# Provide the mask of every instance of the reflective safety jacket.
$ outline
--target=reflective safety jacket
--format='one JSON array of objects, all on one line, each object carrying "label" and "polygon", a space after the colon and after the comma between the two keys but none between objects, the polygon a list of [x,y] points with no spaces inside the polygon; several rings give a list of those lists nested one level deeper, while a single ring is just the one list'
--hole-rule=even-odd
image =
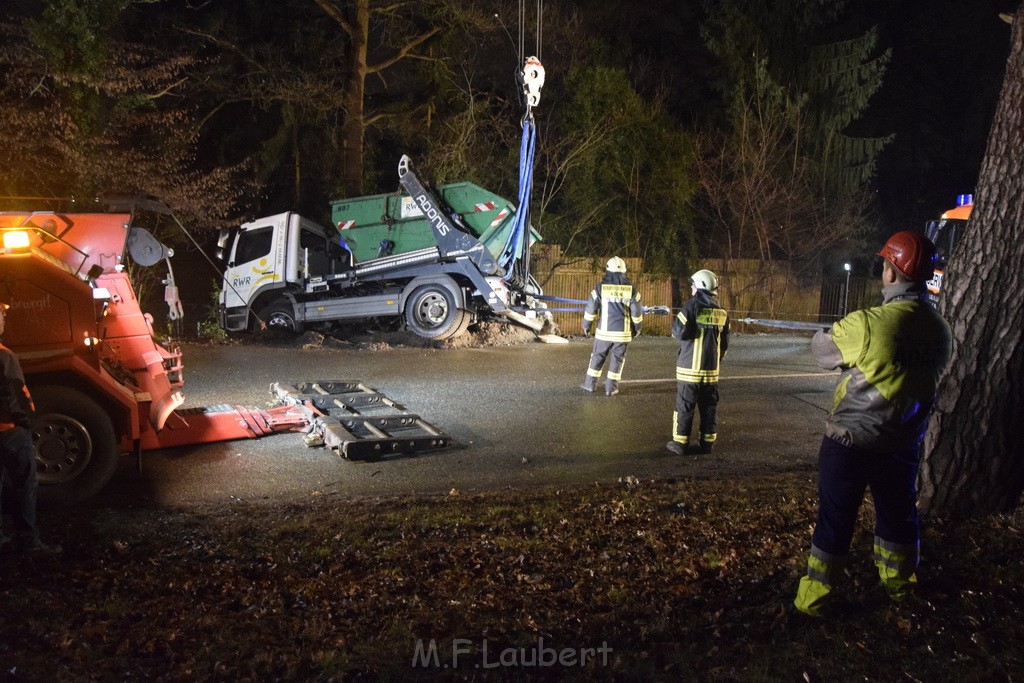
[{"label": "reflective safety jacket", "polygon": [[727,313],[720,305],[716,297],[706,290],[697,290],[696,294],[684,306],[673,321],[672,336],[681,342],[676,365],[676,381],[696,383],[716,383],[719,378],[720,359],[727,353],[729,336],[729,323]]},{"label": "reflective safety jacket", "polygon": [[915,283],[899,283],[882,289],[883,305],[854,312],[834,324],[830,332],[822,331],[815,334],[810,345],[821,368],[842,370],[826,425],[826,435],[845,445],[875,450],[896,451],[912,450],[920,444],[925,432],[929,413],[935,400],[937,382],[951,355],[952,337],[949,326],[927,301],[924,285]]},{"label": "reflective safety jacket", "polygon": [[594,319],[599,320],[595,336],[599,340],[628,343],[641,329],[643,321],[643,309],[640,303],[640,293],[625,274],[608,272],[603,279],[592,291],[584,312],[584,328],[588,330]]},{"label": "reflective safety jacket", "polygon": [[31,415],[34,411],[34,406],[24,380],[24,376],[17,358],[11,350],[0,344],[0,431],[6,431],[18,426],[29,428]]}]

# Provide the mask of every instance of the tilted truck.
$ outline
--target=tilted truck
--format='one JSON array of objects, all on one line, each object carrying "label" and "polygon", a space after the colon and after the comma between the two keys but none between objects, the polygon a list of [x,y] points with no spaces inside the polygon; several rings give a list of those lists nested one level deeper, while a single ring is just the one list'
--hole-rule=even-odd
[{"label": "tilted truck", "polygon": [[545,328],[546,316],[536,314],[541,288],[528,273],[516,275],[511,271],[528,258],[529,240],[537,237],[529,227],[516,234],[515,207],[504,199],[471,183],[442,184],[435,192],[419,175],[407,156],[399,163],[399,181],[406,194],[384,194],[332,202],[332,227],[326,228],[291,211],[261,218],[220,236],[227,262],[220,298],[221,324],[229,333],[251,332],[263,323],[269,328],[296,332],[375,318],[401,317],[412,332],[427,339],[444,340],[461,335],[472,322],[497,315],[540,332]]},{"label": "tilted truck", "polygon": [[140,456],[144,451],[260,436],[286,430],[305,432],[309,445],[327,445],[345,457],[368,457],[448,446],[445,434],[357,380],[277,383],[270,387],[283,405],[268,409],[229,405],[183,408],[183,364],[180,349],[163,347],[154,337],[151,316],[142,310],[129,277],[129,264],[146,268],[165,260],[168,266],[165,297],[172,317],[182,314],[169,265],[173,253],[136,222],[138,214],[171,214],[165,205],[155,200],[117,199],[95,214],[46,211],[0,212],[0,298],[10,304],[3,343],[17,354],[36,407],[32,428],[42,502],[73,503],[92,496],[112,477],[122,453]]}]

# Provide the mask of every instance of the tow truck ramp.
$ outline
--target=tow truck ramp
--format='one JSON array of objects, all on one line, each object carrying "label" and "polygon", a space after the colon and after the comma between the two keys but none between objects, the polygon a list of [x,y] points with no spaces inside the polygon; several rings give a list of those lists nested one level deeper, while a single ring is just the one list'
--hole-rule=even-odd
[{"label": "tow truck ramp", "polygon": [[360,381],[342,380],[318,380],[290,384],[278,382],[271,385],[271,393],[283,404],[299,407],[308,414],[309,428],[304,439],[309,446],[325,445],[340,456],[353,460],[376,460],[389,455],[414,453],[418,451],[437,449],[452,445],[451,438],[416,414]]}]

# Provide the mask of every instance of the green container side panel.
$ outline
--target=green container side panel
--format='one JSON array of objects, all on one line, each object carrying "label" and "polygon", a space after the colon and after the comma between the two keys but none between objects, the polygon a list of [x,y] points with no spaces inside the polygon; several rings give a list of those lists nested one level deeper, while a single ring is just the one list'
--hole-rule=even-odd
[{"label": "green container side panel", "polygon": [[[437,245],[432,229],[409,197],[401,194],[393,193],[331,201],[333,224],[350,248],[357,263],[380,256],[382,242],[388,241],[393,244],[389,253],[398,254]],[[494,257],[499,256],[512,225],[513,203],[472,183],[460,182],[437,187],[440,198],[458,214],[472,233],[481,240]],[[504,210],[505,215],[495,223]],[[532,231],[535,240],[540,236]]]}]

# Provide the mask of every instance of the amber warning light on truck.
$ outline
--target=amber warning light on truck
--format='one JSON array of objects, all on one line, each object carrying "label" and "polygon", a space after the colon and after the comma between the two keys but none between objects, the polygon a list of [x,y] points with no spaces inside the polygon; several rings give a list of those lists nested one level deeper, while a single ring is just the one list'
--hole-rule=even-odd
[{"label": "amber warning light on truck", "polygon": [[22,250],[27,250],[29,246],[29,232],[22,230],[16,230],[14,231],[5,231],[3,234],[3,246],[6,251],[12,252]]}]

